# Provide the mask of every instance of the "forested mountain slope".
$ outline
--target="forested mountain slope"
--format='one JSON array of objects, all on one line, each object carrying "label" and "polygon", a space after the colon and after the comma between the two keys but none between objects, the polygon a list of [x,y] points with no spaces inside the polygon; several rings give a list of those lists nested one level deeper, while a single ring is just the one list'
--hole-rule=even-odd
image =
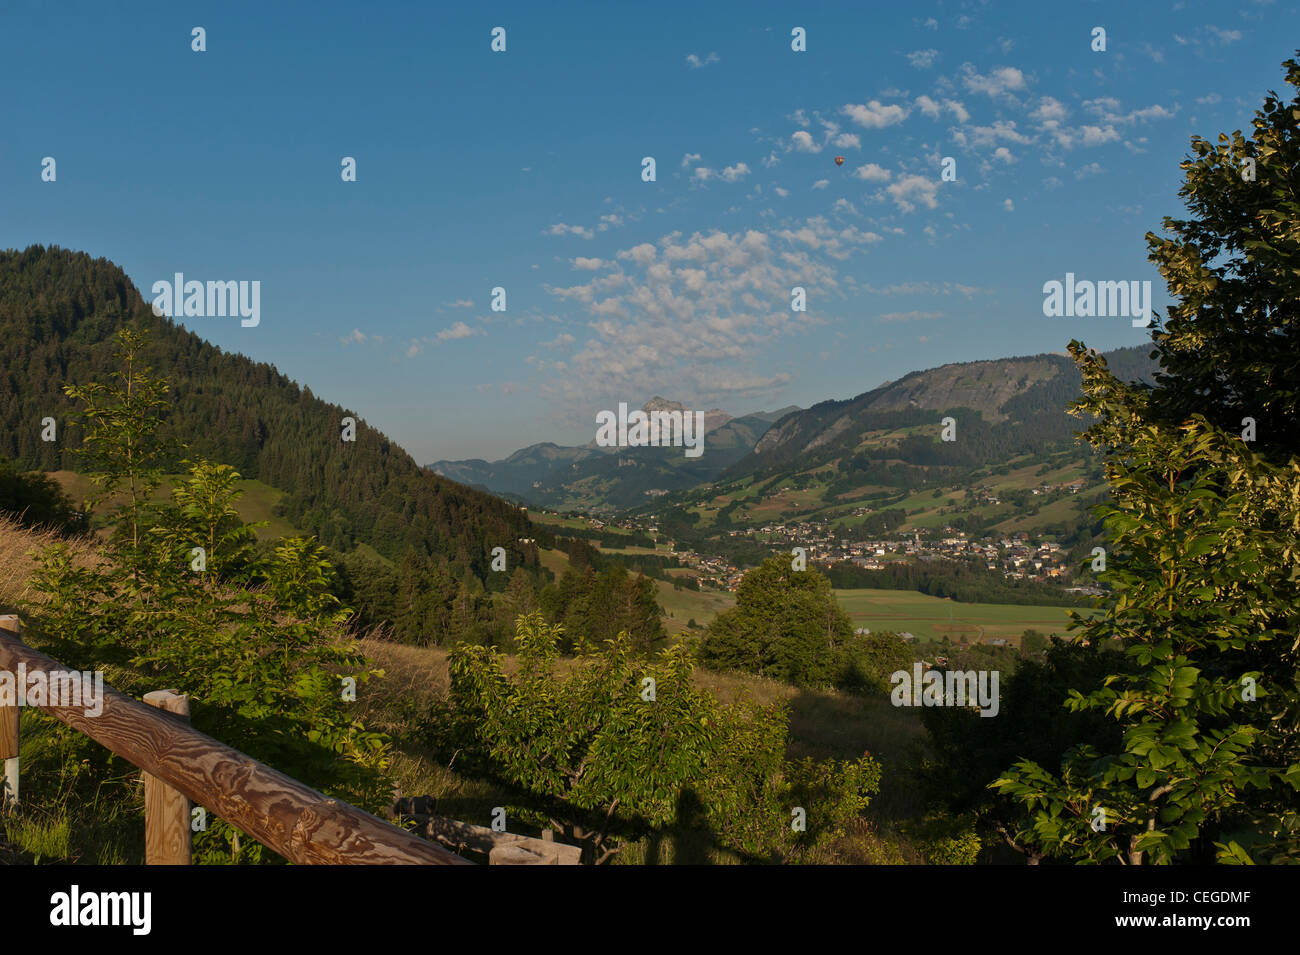
[{"label": "forested mountain slope", "polygon": [[[344,552],[363,541],[393,559],[410,549],[469,565],[480,578],[488,572],[491,548],[499,545],[524,558],[517,540],[535,536],[526,517],[516,506],[440,477],[421,467],[402,449],[352,411],[324,401],[266,364],[224,352],[166,318],[158,318],[121,269],[108,260],[53,247],[31,246],[23,251],[0,251],[0,455],[22,468],[45,470],[76,469],[79,436],[62,386],[106,379],[112,368],[113,335],[122,324],[135,320],[149,332],[152,371],[172,385],[164,435],[187,445],[189,454],[233,465],[243,474],[284,490],[284,517]],[[349,414],[357,419],[356,442],[341,441],[341,419]],[[42,442],[42,418],[57,420],[58,440]]]}]

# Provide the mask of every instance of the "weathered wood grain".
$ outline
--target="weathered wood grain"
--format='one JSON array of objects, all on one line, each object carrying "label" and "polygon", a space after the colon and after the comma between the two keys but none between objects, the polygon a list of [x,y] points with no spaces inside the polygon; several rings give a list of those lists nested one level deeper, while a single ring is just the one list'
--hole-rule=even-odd
[{"label": "weathered wood grain", "polygon": [[[145,772],[143,776],[145,812],[145,857],[147,865],[190,865],[192,860],[191,809],[189,801],[184,795],[153,774]],[[148,692],[144,697],[144,703],[171,714],[180,721],[189,724],[189,697],[173,689]]]},{"label": "weathered wood grain", "polygon": [[489,865],[558,865],[558,857],[554,856],[547,857],[533,851],[520,843],[500,844],[492,848],[489,854]]},{"label": "weathered wood grain", "polygon": [[[0,761],[4,773],[0,777],[0,803],[11,806],[17,804],[19,795],[20,751],[20,727],[21,711],[16,699],[14,705],[8,706],[0,705]],[[0,615],[0,632],[18,642],[21,634],[21,624],[17,615]]]},{"label": "weathered wood grain", "polygon": [[[296,864],[472,864],[453,853],[344,802],[330,798],[161,712],[105,686],[102,714],[89,718],[80,708],[48,705],[41,709],[100,743]],[[30,669],[66,669],[53,659],[0,634],[0,669],[15,670],[21,661]]]},{"label": "weathered wood grain", "polygon": [[[490,864],[532,864],[577,865],[581,863],[582,848],[554,841],[553,837],[538,839],[513,833],[499,831],[435,815],[427,811],[427,802],[418,798],[398,800],[392,811],[398,818],[415,820],[418,830],[454,850],[471,850],[488,855]],[[497,852],[508,848],[523,850],[526,856],[516,852]]]}]

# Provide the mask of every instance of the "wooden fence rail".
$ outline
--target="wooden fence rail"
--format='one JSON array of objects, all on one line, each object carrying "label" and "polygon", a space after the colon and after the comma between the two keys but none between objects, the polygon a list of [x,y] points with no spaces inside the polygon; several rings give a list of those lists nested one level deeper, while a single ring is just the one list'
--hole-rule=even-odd
[{"label": "wooden fence rail", "polygon": [[[146,772],[146,813],[155,815],[146,821],[147,861],[189,861],[189,799],[297,864],[473,864],[456,854],[348,804],[326,796],[189,726],[175,714],[134,700],[105,685],[102,714],[90,718],[82,708],[52,702],[40,708]],[[68,671],[61,663],[21,643],[17,616],[0,617],[0,645],[0,671]],[[6,799],[17,800],[19,707],[0,707],[0,756],[5,762]],[[160,691],[153,704],[179,708],[173,691]],[[184,838],[184,860],[176,841]],[[185,834],[177,830],[183,812]]]},{"label": "wooden fence rail", "polygon": [[582,847],[554,841],[551,830],[545,830],[540,839],[474,825],[436,815],[420,804],[429,800],[407,798],[397,800],[390,811],[397,819],[416,821],[417,830],[453,850],[470,850],[487,857],[490,865],[582,865]]}]

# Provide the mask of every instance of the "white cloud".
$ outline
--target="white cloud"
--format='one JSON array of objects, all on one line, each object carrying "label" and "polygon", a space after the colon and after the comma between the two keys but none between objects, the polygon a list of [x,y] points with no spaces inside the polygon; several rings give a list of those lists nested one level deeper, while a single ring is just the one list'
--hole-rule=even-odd
[{"label": "white cloud", "polygon": [[870,163],[859,167],[853,172],[857,178],[868,181],[881,182],[888,181],[891,177],[890,171],[874,163]]},{"label": "white cloud", "polygon": [[1098,175],[1104,172],[1103,166],[1096,162],[1092,162],[1076,170],[1075,175],[1076,179],[1083,179],[1093,175]]},{"label": "white cloud", "polygon": [[1172,110],[1158,104],[1124,113],[1119,112],[1121,107],[1119,101],[1111,97],[1103,97],[1086,101],[1083,105],[1085,109],[1097,116],[1103,123],[1124,125],[1156,119],[1171,119],[1176,114],[1177,106]]},{"label": "white cloud", "polygon": [[439,342],[444,341],[464,339],[482,333],[481,330],[477,330],[468,326],[465,322],[458,321],[451,326],[438,332],[436,337]]},{"label": "white cloud", "polygon": [[774,187],[775,193],[782,198],[789,197],[789,191],[781,187]]},{"label": "white cloud", "polygon": [[349,335],[339,338],[339,342],[344,345],[359,344],[365,344],[370,338],[359,330],[354,328]]},{"label": "white cloud", "polygon": [[702,157],[701,154],[695,153],[688,153],[684,155],[680,164],[681,168],[686,168],[693,162],[699,161]]},{"label": "white cloud", "polygon": [[1014,202],[1009,198],[1003,199],[1003,207],[1005,211],[1010,212],[1014,212]]},{"label": "white cloud", "polygon": [[594,238],[594,232],[590,229],[581,226],[558,223],[543,231],[543,234],[558,236],[569,234],[575,235],[585,239],[590,239]]},{"label": "white cloud", "polygon": [[726,167],[722,170],[721,177],[724,181],[731,183],[739,180],[750,173],[750,169],[745,163],[741,162],[732,166]]},{"label": "white cloud", "polygon": [[1015,67],[999,67],[986,75],[979,74],[970,62],[962,66],[963,83],[970,92],[983,93],[992,97],[1025,89],[1026,85],[1023,73]]},{"label": "white cloud", "polygon": [[978,126],[964,127],[953,132],[953,140],[962,146],[990,147],[1000,140],[1022,144],[1028,144],[1032,142],[1031,138],[1017,131],[1015,121],[996,120],[991,126]]},{"label": "white cloud", "polygon": [[764,346],[782,337],[802,333],[818,321],[815,304],[806,315],[791,316],[789,292],[795,284],[807,288],[813,303],[841,294],[841,279],[834,264],[883,241],[880,235],[815,216],[778,231],[670,233],[655,243],[646,243],[616,252],[611,273],[593,273],[583,285],[547,289],[560,303],[582,312],[592,333],[567,360],[567,369],[541,385],[541,397],[562,402],[586,415],[595,401],[626,400],[628,395],[664,393],[690,401],[716,401],[769,393],[789,380],[789,373],[763,363]]},{"label": "white cloud", "polygon": [[1172,110],[1158,104],[1153,104],[1152,106],[1131,111],[1125,116],[1124,122],[1146,121],[1152,119],[1169,119],[1174,117],[1177,111],[1177,106]]},{"label": "white cloud", "polygon": [[1039,104],[1028,116],[1039,123],[1058,123],[1064,120],[1067,114],[1067,110],[1061,102],[1050,96],[1045,96],[1040,99]]},{"label": "white cloud", "polygon": [[826,188],[829,184],[829,179],[821,179],[814,182],[812,186],[814,190]]},{"label": "white cloud", "polygon": [[884,128],[901,122],[907,117],[907,110],[897,105],[882,105],[878,100],[872,100],[866,104],[847,104],[839,111],[859,126],[873,129]]},{"label": "white cloud", "polygon": [[932,209],[937,207],[936,195],[938,184],[936,180],[918,175],[909,175],[886,187],[886,191],[903,212],[912,212],[918,203]]},{"label": "white cloud", "polygon": [[1113,127],[1108,125],[1104,127],[1085,125],[1079,129],[1084,146],[1094,146],[1118,140],[1120,136]]},{"label": "white cloud", "polygon": [[716,52],[710,52],[703,58],[693,53],[687,55],[686,60],[687,64],[693,69],[699,69],[704,67],[713,63],[719,62],[720,58]]},{"label": "white cloud", "polygon": [[1216,37],[1220,44],[1225,45],[1238,41],[1242,39],[1242,33],[1238,30],[1224,30],[1214,26],[1210,25],[1205,28],[1211,34]]},{"label": "white cloud", "polygon": [[970,119],[970,115],[961,102],[950,99],[944,99],[944,107],[954,116],[958,123],[965,123]]},{"label": "white cloud", "polygon": [[936,120],[940,115],[941,111],[941,107],[939,103],[928,96],[923,95],[916,98],[914,102],[916,106],[920,109],[923,115]]},{"label": "white cloud", "polygon": [[654,261],[656,257],[657,251],[654,245],[647,242],[617,253],[618,259],[629,260],[640,266],[645,266]]},{"label": "white cloud", "polygon": [[1016,162],[1016,158],[1005,146],[1000,146],[993,152],[993,159],[1009,164]]},{"label": "white cloud", "polygon": [[848,149],[849,148],[857,149],[861,147],[860,139],[858,135],[849,133],[841,133],[834,137],[833,143],[836,147]]},{"label": "white cloud", "polygon": [[[861,231],[852,225],[838,230],[822,217],[814,217],[807,219],[805,225],[797,230],[783,229],[772,234],[793,244],[805,246],[810,249],[824,252],[833,258],[840,259],[848,258],[854,246],[875,244],[883,239],[878,233]],[[841,211],[845,207],[838,205],[845,200],[838,200],[836,205]]]},{"label": "white cloud", "polygon": [[938,56],[939,51],[932,49],[923,49],[907,54],[910,65],[919,69],[923,69],[931,67]]},{"label": "white cloud", "polygon": [[820,151],[822,147],[815,142],[811,134],[804,130],[800,130],[791,135],[791,139],[795,149],[802,152],[816,153]]},{"label": "white cloud", "polygon": [[615,213],[600,216],[600,223],[597,227],[597,231],[605,231],[612,227],[617,227],[622,225],[624,221],[622,217]]},{"label": "white cloud", "polygon": [[577,257],[572,260],[575,269],[592,271],[601,269],[606,264],[603,259],[591,257]]}]

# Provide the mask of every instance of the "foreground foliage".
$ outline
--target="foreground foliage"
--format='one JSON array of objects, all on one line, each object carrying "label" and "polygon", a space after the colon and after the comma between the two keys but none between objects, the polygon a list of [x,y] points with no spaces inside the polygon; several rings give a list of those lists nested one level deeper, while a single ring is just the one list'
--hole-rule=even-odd
[{"label": "foreground foliage", "polygon": [[[41,598],[30,607],[34,614],[33,643],[72,668],[106,670],[108,682],[131,696],[170,686],[192,696],[192,722],[197,728],[321,790],[375,811],[388,800],[381,773],[387,757],[387,741],[354,721],[341,688],[342,675],[363,682],[375,675],[342,631],[349,613],[331,594],[332,571],[317,542],[301,538],[285,540],[268,552],[254,553],[251,529],[236,516],[238,474],[229,466],[195,462],[165,507],[149,500],[164,458],[155,439],[167,388],[140,363],[141,339],[127,332],[118,338],[120,367],[108,381],[68,390],[81,400],[89,470],[107,491],[124,491],[112,536],[98,562],[75,561],[67,544],[56,544],[43,554],[34,581]],[[120,760],[79,734],[47,718],[23,752],[27,791],[65,801],[74,793],[95,802],[134,800],[136,774]],[[210,816],[208,828],[195,837],[198,861],[260,861],[270,854],[223,822]]]},{"label": "foreground foliage", "polygon": [[558,659],[563,630],[534,613],[519,619],[516,640],[519,649],[517,673],[507,673],[504,655],[492,648],[461,645],[450,655],[451,686],[448,700],[429,715],[428,734],[438,750],[513,788],[520,799],[512,811],[571,833],[582,825],[596,862],[617,851],[619,839],[689,829],[711,846],[750,861],[797,861],[811,858],[859,816],[878,787],[880,768],[868,755],[850,762],[785,759],[787,713],[782,706],[761,707],[745,701],[725,705],[692,684],[693,662],[685,646],[672,647],[651,660],[637,656],[626,633],[582,654],[566,669]]},{"label": "foreground foliage", "polygon": [[1283,64],[1295,94],[1289,103],[1271,94],[1255,118],[1253,136],[1222,135],[1217,146],[1196,137],[1181,192],[1194,218],[1164,221],[1169,238],[1147,235],[1151,253],[1176,301],[1154,339],[1164,372],[1153,388],[1127,385],[1113,377],[1102,358],[1073,342],[1070,350],[1084,375],[1084,395],[1076,410],[1096,419],[1084,436],[1104,454],[1113,505],[1100,509],[1112,544],[1104,579],[1114,591],[1099,615],[1077,627],[1080,641],[1120,640],[1132,666],[1088,694],[1071,692],[1069,708],[1108,715],[1123,732],[1123,748],[1104,750],[1086,740],[1063,754],[1058,772],[1023,759],[993,785],[1030,811],[1015,839],[1050,856],[1090,862],[1161,863],[1215,859],[1225,863],[1300,862],[1300,638],[1300,475],[1296,375],[1300,368],[1300,314],[1295,305],[1300,252],[1300,62]]}]

